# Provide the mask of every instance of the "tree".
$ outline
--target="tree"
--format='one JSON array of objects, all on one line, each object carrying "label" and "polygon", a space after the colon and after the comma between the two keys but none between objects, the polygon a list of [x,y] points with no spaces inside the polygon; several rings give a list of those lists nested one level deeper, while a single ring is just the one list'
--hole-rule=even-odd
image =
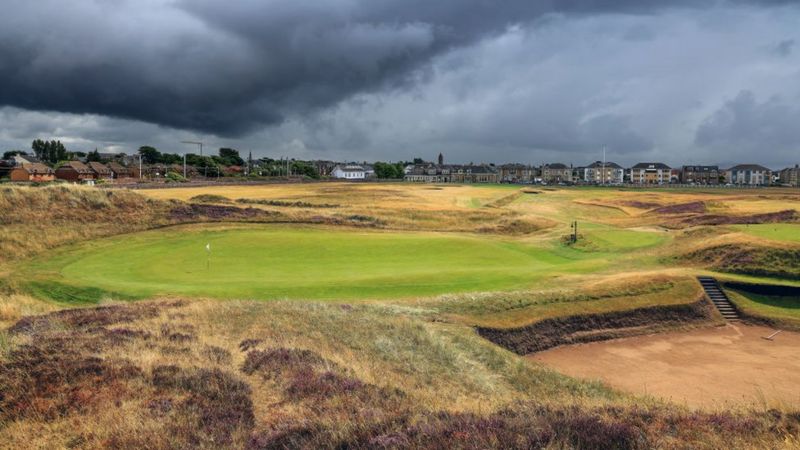
[{"label": "tree", "polygon": [[292,161],[291,166],[291,173],[295,174],[307,176],[314,179],[318,179],[319,175],[317,171],[314,167],[307,163],[303,161]]},{"label": "tree", "polygon": [[240,156],[238,150],[230,148],[219,148],[219,157],[222,164],[227,166],[236,165],[240,166],[244,165],[244,160]]},{"label": "tree", "polygon": [[86,161],[89,162],[100,162],[101,158],[98,150],[96,149],[93,151],[89,152],[86,156]]},{"label": "tree", "polygon": [[404,167],[402,163],[391,163],[377,162],[373,165],[376,177],[380,179],[399,179],[404,177]]},{"label": "tree", "polygon": [[28,155],[28,153],[24,151],[17,150],[13,150],[11,151],[7,151],[3,154],[2,159],[4,160],[8,160],[12,158],[17,155],[26,156]]},{"label": "tree", "polygon": [[155,148],[151,146],[143,146],[139,148],[138,152],[141,157],[143,162],[149,164],[155,164],[161,162],[161,153]]},{"label": "tree", "polygon": [[62,142],[56,140],[46,141],[40,139],[36,139],[32,143],[31,147],[34,152],[35,156],[43,161],[54,163],[65,160],[70,156]]}]

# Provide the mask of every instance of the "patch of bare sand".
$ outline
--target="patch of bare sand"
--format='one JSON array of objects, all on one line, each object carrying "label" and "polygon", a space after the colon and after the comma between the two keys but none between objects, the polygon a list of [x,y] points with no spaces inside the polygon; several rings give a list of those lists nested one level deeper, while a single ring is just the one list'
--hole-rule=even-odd
[{"label": "patch of bare sand", "polygon": [[542,363],[568,375],[580,378],[599,379],[612,387],[639,394],[646,394],[694,407],[722,408],[749,404],[773,406],[800,406],[800,334],[783,331],[771,341],[761,339],[776,331],[765,327],[738,324],[687,332],[679,332],[620,339],[609,341],[565,346],[530,355],[530,359]]}]

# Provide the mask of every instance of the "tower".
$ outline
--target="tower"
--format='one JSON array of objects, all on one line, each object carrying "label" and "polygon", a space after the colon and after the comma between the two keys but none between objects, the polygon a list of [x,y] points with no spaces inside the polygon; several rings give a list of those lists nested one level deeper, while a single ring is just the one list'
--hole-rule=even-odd
[{"label": "tower", "polygon": [[443,165],[444,160],[443,157],[442,153],[439,153],[438,158],[438,163],[440,166]]}]

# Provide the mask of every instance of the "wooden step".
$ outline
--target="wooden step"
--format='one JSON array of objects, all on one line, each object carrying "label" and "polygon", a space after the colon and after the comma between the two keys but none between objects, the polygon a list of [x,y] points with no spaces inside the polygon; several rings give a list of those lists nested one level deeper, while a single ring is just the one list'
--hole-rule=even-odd
[{"label": "wooden step", "polygon": [[735,307],[714,278],[708,277],[698,277],[698,280],[703,288],[707,297],[714,305],[725,320],[732,321],[736,321],[740,320],[739,313]]}]

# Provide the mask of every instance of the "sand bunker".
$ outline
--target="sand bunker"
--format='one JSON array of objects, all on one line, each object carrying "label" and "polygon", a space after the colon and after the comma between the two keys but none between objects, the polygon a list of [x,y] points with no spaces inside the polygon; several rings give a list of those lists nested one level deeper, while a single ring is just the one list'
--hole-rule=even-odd
[{"label": "sand bunker", "polygon": [[601,380],[613,387],[639,394],[646,394],[695,407],[720,407],[751,404],[773,406],[782,405],[800,406],[800,334],[783,331],[771,341],[761,339],[775,331],[764,327],[738,324],[689,332],[669,333],[560,347],[531,355],[531,359],[552,367],[561,372],[576,377]]}]

